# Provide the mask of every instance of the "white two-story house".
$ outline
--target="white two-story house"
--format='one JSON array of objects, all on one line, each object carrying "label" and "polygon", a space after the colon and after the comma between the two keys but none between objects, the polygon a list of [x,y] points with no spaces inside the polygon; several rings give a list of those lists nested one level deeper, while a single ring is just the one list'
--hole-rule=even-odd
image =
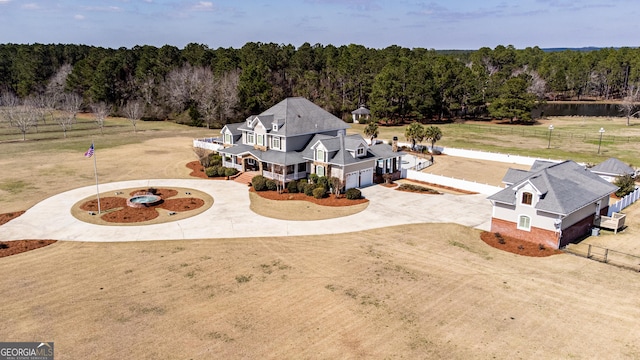
[{"label": "white two-story house", "polygon": [[223,166],[236,168],[241,171],[258,171],[264,176],[284,183],[294,180],[306,178],[313,173],[319,176],[338,177],[344,182],[347,188],[367,186],[374,183],[374,174],[399,173],[402,153],[392,151],[391,146],[384,144],[370,145],[359,135],[346,135],[346,130],[349,126],[345,122],[304,98],[295,97],[286,99],[260,114],[251,116],[241,123],[227,125],[220,131],[224,147],[218,151],[223,157]]}]

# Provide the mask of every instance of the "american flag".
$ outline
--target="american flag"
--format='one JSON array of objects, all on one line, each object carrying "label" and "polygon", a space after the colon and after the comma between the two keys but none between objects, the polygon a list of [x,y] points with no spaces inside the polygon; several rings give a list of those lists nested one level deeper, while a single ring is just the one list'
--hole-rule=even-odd
[{"label": "american flag", "polygon": [[84,153],[84,156],[90,158],[94,153],[94,144],[92,143],[88,150]]}]

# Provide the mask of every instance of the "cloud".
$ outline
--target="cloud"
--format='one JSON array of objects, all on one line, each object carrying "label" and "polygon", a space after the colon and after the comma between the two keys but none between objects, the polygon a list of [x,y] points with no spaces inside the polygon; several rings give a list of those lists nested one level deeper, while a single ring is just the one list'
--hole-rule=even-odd
[{"label": "cloud", "polygon": [[75,16],[74,14],[74,19],[79,20],[80,20],[80,21],[85,19],[85,16],[81,14],[76,14]]},{"label": "cloud", "polygon": [[123,9],[117,6],[96,7],[86,6],[85,6],[81,8],[86,11],[99,12],[119,12],[123,11]]},{"label": "cloud", "polygon": [[0,0],[0,5],[5,4],[7,4],[11,2],[11,0]]},{"label": "cloud", "polygon": [[214,11],[215,9],[213,2],[207,1],[200,1],[190,9],[197,11]]},{"label": "cloud", "polygon": [[42,8],[37,4],[33,3],[27,3],[29,4],[25,4],[21,7],[24,9],[31,10],[38,10]]}]

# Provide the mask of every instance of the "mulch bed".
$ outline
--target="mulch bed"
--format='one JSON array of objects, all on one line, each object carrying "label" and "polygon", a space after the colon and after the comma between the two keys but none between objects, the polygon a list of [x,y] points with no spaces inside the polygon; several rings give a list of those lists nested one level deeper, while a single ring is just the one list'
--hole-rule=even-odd
[{"label": "mulch bed", "polygon": [[485,231],[481,233],[481,239],[487,244],[493,247],[501,250],[519,255],[534,257],[545,257],[564,253],[560,250],[546,247],[541,248],[539,244],[525,241],[502,235],[501,236],[504,241],[502,245],[495,233]]},{"label": "mulch bed", "polygon": [[52,244],[56,242],[56,240],[18,240],[12,241],[0,242],[0,258],[8,256],[14,255],[36,249]]},{"label": "mulch bed", "polygon": [[443,195],[440,192],[431,188],[420,186],[419,185],[407,184],[403,183],[395,190],[402,191],[416,193],[435,195]]},{"label": "mulch bed", "polygon": [[440,185],[422,181],[411,179],[410,182],[416,183],[435,188],[439,188],[444,190],[448,190],[456,193],[472,195],[479,194],[476,192],[474,192],[460,189],[447,186]]},{"label": "mulch bed", "polygon": [[193,177],[207,179],[209,178],[206,174],[204,168],[199,161],[192,161],[188,163],[187,162],[186,167],[193,171],[189,174],[189,175]]},{"label": "mulch bed", "polygon": [[[143,222],[155,219],[159,216],[158,208],[174,212],[182,212],[196,209],[204,206],[205,202],[201,199],[192,197],[180,198],[171,198],[178,194],[178,191],[173,189],[161,189],[155,189],[155,194],[161,197],[163,201],[160,204],[143,208],[133,208],[127,206],[127,199],[122,197],[100,197],[100,210],[107,212],[99,217],[105,221],[113,223],[130,223]],[[97,199],[93,199],[81,204],[80,209],[87,211],[98,212],[98,206]],[[131,191],[129,195],[133,196],[138,193],[147,191],[144,189]]]},{"label": "mulch bed", "polygon": [[280,193],[277,191],[262,191],[256,192],[252,187],[248,190],[255,193],[264,198],[272,200],[295,200],[312,202],[312,203],[323,206],[348,206],[360,204],[368,202],[369,200],[364,198],[355,200],[350,200],[342,196],[339,198],[332,194],[322,199],[317,199],[312,196],[308,196],[303,193],[290,193],[286,192]]}]

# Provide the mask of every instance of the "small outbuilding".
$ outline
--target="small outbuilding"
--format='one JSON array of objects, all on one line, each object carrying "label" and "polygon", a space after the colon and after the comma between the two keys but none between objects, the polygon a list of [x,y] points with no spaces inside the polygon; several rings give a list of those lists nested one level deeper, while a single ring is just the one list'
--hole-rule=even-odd
[{"label": "small outbuilding", "polygon": [[353,123],[359,123],[363,120],[366,121],[364,122],[369,121],[371,117],[371,113],[369,109],[368,109],[363,105],[362,104],[359,108],[353,111],[352,112]]},{"label": "small outbuilding", "polygon": [[589,170],[602,178],[607,181],[612,182],[618,177],[628,175],[635,177],[636,173],[635,169],[621,161],[615,158],[610,158],[591,168]]}]

